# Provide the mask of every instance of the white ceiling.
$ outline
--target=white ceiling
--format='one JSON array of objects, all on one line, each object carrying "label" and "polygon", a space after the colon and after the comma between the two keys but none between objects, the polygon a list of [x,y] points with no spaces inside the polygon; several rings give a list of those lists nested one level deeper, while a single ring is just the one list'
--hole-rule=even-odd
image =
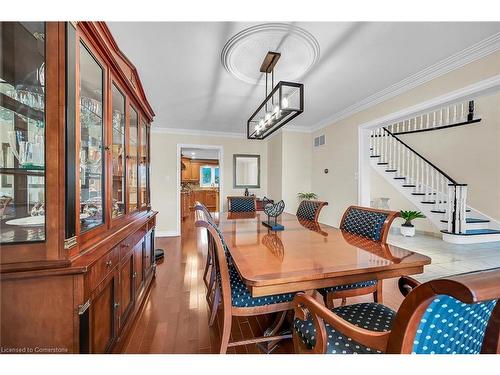
[{"label": "white ceiling", "polygon": [[[147,96],[156,114],[154,127],[238,133],[245,133],[247,120],[264,98],[264,86],[244,82],[228,72],[221,62],[221,52],[225,44],[236,34],[260,23],[224,22],[109,22],[109,27],[119,46],[137,68]],[[309,69],[294,80],[304,83],[305,112],[285,126],[311,128],[344,109],[500,31],[500,23],[464,23],[454,22],[432,23],[427,22],[387,23],[296,22],[292,24],[304,29],[314,36],[319,44],[320,57]],[[284,57],[277,63],[275,82],[289,78],[280,74],[280,63],[286,64],[287,44],[282,41],[276,48]],[[257,75],[263,57],[262,46],[254,49],[259,63],[254,67]],[[298,55],[292,43],[288,51],[288,55]],[[250,57],[254,52],[246,46]]]}]

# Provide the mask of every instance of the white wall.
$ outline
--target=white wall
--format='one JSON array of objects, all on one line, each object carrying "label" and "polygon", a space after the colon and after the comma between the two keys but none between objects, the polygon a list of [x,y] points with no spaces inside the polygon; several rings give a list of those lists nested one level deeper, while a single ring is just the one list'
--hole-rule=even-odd
[{"label": "white wall", "polygon": [[282,144],[283,170],[282,181],[282,198],[285,203],[285,211],[294,214],[297,210],[299,202],[297,195],[298,192],[310,192],[311,188],[312,151],[311,144],[312,140],[310,134],[301,133],[289,131],[285,131],[282,135],[283,139]]},{"label": "white wall", "polygon": [[[338,226],[342,214],[348,205],[356,204],[358,200],[358,184],[357,180],[358,160],[358,126],[367,122],[458,89],[484,79],[500,74],[500,51],[488,56],[426,83],[398,96],[334,123],[323,129],[316,131],[313,136],[326,134],[326,145],[312,150],[312,190],[319,194],[320,198],[329,202],[329,207],[322,215],[322,222],[333,225]],[[327,174],[322,173],[324,168],[328,168],[331,172]],[[494,195],[490,199],[497,199],[498,195]],[[491,173],[498,173],[498,161],[497,169]],[[479,192],[483,186],[477,186]],[[498,200],[491,202],[498,205]],[[490,154],[488,157],[495,157]]]},{"label": "white wall", "polygon": [[178,223],[179,217],[177,197],[177,144],[206,145],[219,145],[223,147],[223,154],[221,162],[222,176],[222,193],[224,197],[224,211],[226,206],[225,196],[230,195],[240,195],[244,194],[244,189],[233,189],[233,154],[255,154],[261,156],[261,189],[250,189],[250,191],[260,197],[267,194],[267,142],[255,141],[250,141],[243,138],[234,138],[200,135],[200,136],[165,133],[153,129],[151,140],[151,197],[153,209],[159,211],[157,219],[157,235],[176,235],[178,230]]}]

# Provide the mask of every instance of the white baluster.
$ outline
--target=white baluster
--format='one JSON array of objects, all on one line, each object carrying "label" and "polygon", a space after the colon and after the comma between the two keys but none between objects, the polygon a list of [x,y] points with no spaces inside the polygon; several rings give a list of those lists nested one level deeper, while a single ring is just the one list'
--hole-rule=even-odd
[{"label": "white baluster", "polygon": [[430,166],[427,162],[426,165],[426,178],[425,195],[424,200],[427,201],[429,200],[429,180]]},{"label": "white baluster", "polygon": [[460,186],[461,195],[460,216],[460,233],[465,233],[466,231],[466,216],[467,196],[467,187],[466,185],[464,186]]},{"label": "white baluster", "polygon": [[448,194],[447,211],[446,209],[447,215],[447,228],[448,232],[452,233],[453,225],[453,213],[452,215],[453,209],[453,203],[452,203],[454,199],[454,187],[452,186],[448,186]]}]

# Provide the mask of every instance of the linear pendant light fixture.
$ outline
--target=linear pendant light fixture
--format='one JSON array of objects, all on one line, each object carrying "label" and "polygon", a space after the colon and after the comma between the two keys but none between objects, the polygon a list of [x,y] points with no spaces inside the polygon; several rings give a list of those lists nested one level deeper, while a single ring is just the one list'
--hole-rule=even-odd
[{"label": "linear pendant light fixture", "polygon": [[[264,139],[276,131],[303,112],[304,101],[303,94],[303,84],[291,82],[281,81],[273,88],[274,84],[274,67],[282,54],[275,52],[267,52],[259,71],[266,74],[266,98],[258,108],[247,121],[247,138],[260,140]],[[268,95],[268,79],[270,74],[270,88],[272,89]]]}]

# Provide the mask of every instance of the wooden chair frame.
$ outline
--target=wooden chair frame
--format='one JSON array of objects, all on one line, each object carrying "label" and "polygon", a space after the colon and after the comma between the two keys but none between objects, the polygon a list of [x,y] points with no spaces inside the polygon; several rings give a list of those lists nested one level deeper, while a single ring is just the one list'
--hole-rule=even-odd
[{"label": "wooden chair frame", "polygon": [[285,312],[292,309],[294,302],[279,303],[262,306],[250,307],[233,307],[232,302],[229,272],[223,245],[218,233],[211,224],[207,221],[205,213],[201,210],[195,210],[195,226],[199,228],[205,228],[214,241],[213,265],[220,274],[220,284],[216,279],[214,286],[216,295],[212,311],[214,311],[214,318],[220,304],[222,308],[223,318],[220,352],[221,354],[226,353],[228,347],[280,340],[290,338],[291,334],[277,335],[273,332],[262,337],[233,342],[229,342],[233,316],[253,316],[272,313]]},{"label": "wooden chair frame", "polygon": [[[346,305],[347,298],[369,294],[373,294],[374,301],[378,303],[383,303],[383,284],[382,280],[377,280],[376,284],[366,287],[349,289],[330,292],[325,295],[325,304],[330,308],[334,307],[333,299],[342,299],[341,305]],[[391,225],[395,218],[399,217],[400,213],[396,211],[384,210],[352,205],[347,208],[342,217],[340,225],[342,229],[350,209],[356,209],[371,212],[375,212],[387,214],[386,220],[385,220],[381,230],[381,238],[379,242],[382,244],[386,244],[387,239]]]},{"label": "wooden chair frame", "polygon": [[[203,277],[204,282],[207,288],[207,300],[208,298],[208,292],[210,292],[213,286],[214,276],[212,271],[209,277],[209,270],[213,270],[213,250],[213,244],[212,240],[210,236],[208,236],[208,240],[207,258],[204,272]],[[198,201],[196,201],[194,205],[194,210],[199,210],[203,211],[206,216],[212,220],[214,220],[208,209],[205,205]]]},{"label": "wooden chair frame", "polygon": [[322,209],[323,209],[323,207],[328,205],[328,202],[324,201],[314,200],[302,200],[297,209],[296,216],[301,219],[304,220],[305,220],[298,215],[298,211],[302,202],[312,202],[320,205],[319,206],[318,208],[317,208],[313,222],[318,222],[318,219]]},{"label": "wooden chair frame", "polygon": [[232,212],[231,209],[231,199],[244,199],[253,200],[255,211],[257,210],[257,206],[256,197],[254,196],[227,196],[228,212]]},{"label": "wooden chair frame", "polygon": [[[391,331],[379,332],[369,330],[353,325],[331,311],[312,297],[299,292],[294,299],[294,305],[295,317],[305,321],[311,313],[316,333],[316,345],[309,350],[293,330],[293,340],[296,353],[306,353],[315,354],[326,353],[327,345],[327,337],[325,322],[329,324],[336,330],[362,345],[391,354],[411,354],[415,336],[423,315],[429,305],[437,295],[448,295],[465,303],[470,304],[500,298],[500,268],[495,269],[463,274],[431,281],[421,284],[409,277],[402,277],[399,281],[399,287],[402,294],[406,297],[397,312]],[[500,353],[500,303],[497,303],[493,311],[487,326],[481,352],[489,354]]]}]

